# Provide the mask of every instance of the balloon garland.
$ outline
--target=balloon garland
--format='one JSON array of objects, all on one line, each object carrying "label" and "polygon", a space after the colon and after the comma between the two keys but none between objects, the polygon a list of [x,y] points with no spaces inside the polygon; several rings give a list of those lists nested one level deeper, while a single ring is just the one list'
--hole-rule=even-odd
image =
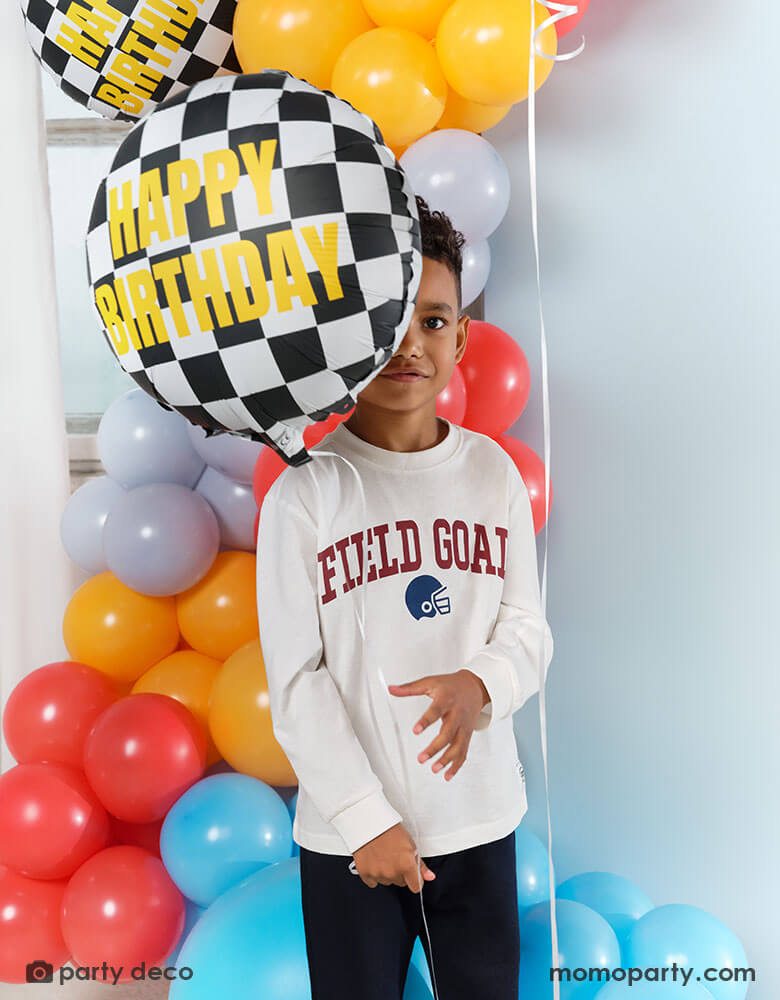
[{"label": "balloon garland", "polygon": [[[557,43],[584,15],[589,2],[561,3],[512,0],[240,0],[139,0],[116,7],[108,0],[22,0],[28,35],[37,57],[69,96],[107,117],[139,121],[121,146],[95,201],[87,246],[95,307],[111,351],[140,385],[115,401],[102,419],[97,440],[106,474],[77,489],[62,514],[61,537],[69,556],[90,575],[65,608],[63,634],[71,660],[34,669],[11,693],[1,722],[17,766],[0,777],[0,913],[0,982],[71,978],[65,963],[118,965],[117,983],[137,978],[129,969],[168,964],[174,1000],[188,967],[197,964],[199,997],[227,988],[235,996],[290,1000],[304,995],[307,981],[291,819],[296,777],[272,733],[255,602],[257,516],[270,483],[350,414],[356,394],[388,356],[405,330],[419,279],[419,248],[413,192],[424,194],[466,234],[462,299],[467,306],[484,288],[490,269],[489,237],[506,213],[510,191],[506,166],[482,133],[528,99],[532,224],[539,283],[535,177],[534,95],[558,62],[581,52],[557,53]],[[695,953],[698,964],[745,966],[743,946],[723,923],[694,906],[657,906],[632,882],[607,872],[580,873],[555,888],[547,798],[548,846],[522,826],[516,832],[518,897],[524,944],[520,982],[532,993],[558,958],[558,935],[569,965],[592,966],[594,954],[641,968],[671,953]],[[466,354],[436,403],[437,414],[493,437],[514,460],[530,492],[536,532],[546,529],[551,502],[546,337],[539,293],[545,434],[544,459],[507,432],[523,411],[531,388],[528,362],[513,337],[491,324],[473,321]],[[420,947],[413,956],[405,997],[436,994]],[[373,350],[357,353],[360,335],[327,338],[324,328],[348,319],[369,329]],[[289,360],[315,327],[321,349],[311,370],[301,373]],[[703,1000],[742,1000],[745,991],[717,987],[696,993]],[[347,262],[335,256],[333,227],[351,243]],[[250,361],[246,378],[228,352],[238,345]],[[547,784],[544,687],[540,692],[545,788]],[[251,384],[258,371],[279,377],[275,386]],[[615,982],[599,991],[597,1000],[619,1000]],[[359,230],[370,214],[375,244]],[[381,275],[379,302],[366,296]],[[546,607],[546,530],[542,595]],[[286,993],[275,965],[285,965]]]}]

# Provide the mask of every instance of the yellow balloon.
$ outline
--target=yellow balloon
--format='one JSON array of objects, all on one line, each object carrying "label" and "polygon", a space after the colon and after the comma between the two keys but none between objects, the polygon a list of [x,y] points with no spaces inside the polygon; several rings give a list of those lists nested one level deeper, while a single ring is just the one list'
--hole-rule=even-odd
[{"label": "yellow balloon", "polygon": [[363,4],[368,14],[378,26],[402,27],[417,33],[427,39],[433,38],[443,15],[453,0],[363,0]]},{"label": "yellow balloon", "polygon": [[331,90],[374,120],[379,127],[386,143],[394,148],[407,146],[434,128],[444,110],[448,88],[432,46],[419,35],[402,28],[377,28],[362,35],[348,44],[339,57],[334,68]]},{"label": "yellow balloon", "polygon": [[[131,693],[148,692],[166,695],[175,699],[189,709],[209,734],[208,720],[209,698],[213,683],[222,666],[221,662],[191,650],[179,650],[164,658],[144,673],[133,685]],[[206,766],[210,766],[221,758],[211,738],[208,739]]]},{"label": "yellow balloon", "polygon": [[180,632],[192,648],[205,655],[221,661],[225,660],[241,646],[259,634],[256,589],[256,556],[250,552],[235,550],[225,550],[217,555],[207,574],[197,584],[175,597]]},{"label": "yellow balloon", "polygon": [[212,686],[209,713],[209,729],[215,745],[226,761],[236,770],[277,786],[292,786],[299,782],[284,752],[273,735],[267,680],[259,639],[255,639],[244,645],[225,661]]},{"label": "yellow balloon", "polygon": [[[444,74],[450,86],[468,100],[487,105],[511,104],[527,98],[531,26],[530,0],[456,0],[442,16],[436,39],[436,51]],[[537,38],[537,49],[550,55],[557,55],[557,31],[552,23]],[[535,90],[542,85],[552,71],[553,61],[537,55],[535,62]],[[549,11],[540,3],[534,2],[534,23],[536,27],[549,17]]]},{"label": "yellow balloon", "polygon": [[63,620],[63,634],[65,645],[72,660],[86,664],[102,672],[120,684],[134,681],[155,663],[175,650],[179,640],[175,597],[143,595],[129,588],[110,572],[106,570],[90,578],[76,590],[66,608]]},{"label": "yellow balloon", "polygon": [[480,104],[464,98],[454,90],[450,88],[444,112],[437,125],[437,129],[460,129],[480,133],[492,127],[504,118],[511,108],[512,104],[506,104],[493,106]]},{"label": "yellow balloon", "polygon": [[321,89],[329,88],[333,67],[339,54],[352,39],[374,27],[360,0],[241,0],[236,9],[233,25],[234,44],[239,62],[244,72],[258,72],[266,68],[286,70]]}]

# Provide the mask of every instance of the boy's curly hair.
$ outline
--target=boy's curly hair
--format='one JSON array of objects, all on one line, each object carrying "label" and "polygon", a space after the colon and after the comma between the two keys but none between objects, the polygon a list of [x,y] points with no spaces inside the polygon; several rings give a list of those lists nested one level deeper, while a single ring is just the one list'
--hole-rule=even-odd
[{"label": "boy's curly hair", "polygon": [[425,199],[417,194],[416,199],[420,224],[423,256],[442,262],[450,269],[456,281],[458,311],[462,304],[461,279],[463,260],[462,250],[466,240],[463,234],[454,228],[449,218],[444,212],[430,209]]}]

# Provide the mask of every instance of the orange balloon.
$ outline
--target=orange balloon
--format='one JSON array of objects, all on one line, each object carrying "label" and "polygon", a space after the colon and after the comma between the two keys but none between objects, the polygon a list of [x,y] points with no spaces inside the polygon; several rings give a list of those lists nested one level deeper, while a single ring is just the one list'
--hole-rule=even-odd
[{"label": "orange balloon", "polygon": [[[442,17],[436,37],[436,50],[441,67],[450,86],[468,100],[487,105],[511,104],[527,98],[531,27],[531,0],[455,0]],[[537,38],[537,49],[549,55],[557,55],[557,31],[552,23]],[[535,61],[535,89],[540,88],[552,70],[553,61],[537,54]],[[549,17],[549,10],[534,0],[534,26],[538,26]]]},{"label": "orange balloon", "polygon": [[266,673],[259,639],[255,639],[242,647],[226,660],[213,685],[209,713],[209,728],[215,744],[224,758],[235,770],[276,786],[291,786],[299,783],[291,765],[273,733]]},{"label": "orange balloon", "polygon": [[450,88],[444,112],[437,125],[437,129],[461,129],[480,133],[492,127],[504,118],[511,108],[512,104],[492,105],[483,105],[466,99]]},{"label": "orange balloon", "polygon": [[[149,669],[135,682],[131,693],[149,692],[168,695],[188,708],[208,733],[208,709],[210,692],[214,681],[222,666],[220,661],[194,651],[178,650],[166,657]],[[206,768],[222,758],[210,738],[207,747]]]},{"label": "orange balloon", "polygon": [[373,119],[381,131],[385,142],[393,148],[407,146],[434,128],[444,110],[447,94],[447,84],[432,46],[419,35],[404,28],[376,28],[360,36],[348,44],[339,57],[333,71],[331,90]]},{"label": "orange balloon", "polygon": [[209,657],[222,661],[251,639],[259,636],[256,593],[256,556],[250,552],[227,550],[218,554],[209,572],[197,584],[175,597],[180,632],[195,650]]},{"label": "orange balloon", "polygon": [[401,27],[417,33],[427,39],[432,39],[443,14],[450,5],[453,0],[362,0],[366,11],[378,26]]},{"label": "orange balloon", "polygon": [[245,0],[241,0],[234,15],[233,34],[237,57],[244,72],[258,72],[267,68],[285,70],[321,89],[329,88],[334,65],[340,53],[351,40],[374,27],[360,0]]},{"label": "orange balloon", "polygon": [[63,622],[63,637],[71,659],[92,666],[121,684],[134,681],[155,663],[175,650],[179,640],[175,598],[150,596],[135,592],[120,581],[108,570],[90,578],[74,593],[65,611]]}]

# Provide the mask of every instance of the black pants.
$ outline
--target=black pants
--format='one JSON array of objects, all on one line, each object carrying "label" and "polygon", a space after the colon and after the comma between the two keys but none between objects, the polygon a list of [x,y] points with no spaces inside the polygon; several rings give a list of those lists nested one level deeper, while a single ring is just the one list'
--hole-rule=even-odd
[{"label": "black pants", "polygon": [[[381,885],[371,888],[350,870],[351,856],[327,855],[300,847],[300,862],[303,918],[313,1000],[401,1000],[414,941],[419,936],[431,968],[431,956],[423,923],[419,895],[406,887]],[[433,970],[439,1000],[517,1000],[520,951],[514,832],[504,838],[453,853],[423,858],[437,878],[423,884],[423,901],[433,955]]]}]

